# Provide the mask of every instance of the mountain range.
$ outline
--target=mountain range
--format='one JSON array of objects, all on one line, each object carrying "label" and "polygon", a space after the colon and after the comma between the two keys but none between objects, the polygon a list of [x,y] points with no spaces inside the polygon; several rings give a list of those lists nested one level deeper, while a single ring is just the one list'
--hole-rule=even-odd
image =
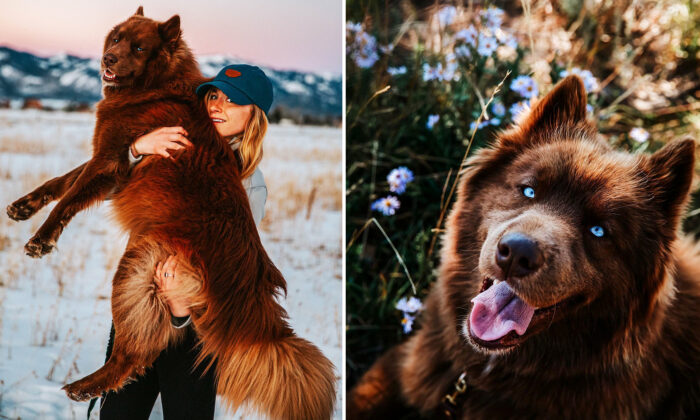
[{"label": "mountain range", "polygon": [[[7,47],[0,46],[0,100],[14,100],[39,99],[44,106],[60,109],[72,104],[93,104],[101,99],[101,81],[99,58],[83,58],[61,53],[50,57],[41,57]],[[342,84],[340,75],[323,74],[286,70],[278,70],[260,66],[271,80],[274,88],[275,98],[271,112],[278,108],[286,115],[314,118],[340,117],[342,110]],[[197,57],[200,68],[205,76],[212,77],[225,65],[240,63],[241,59],[220,55]]]}]

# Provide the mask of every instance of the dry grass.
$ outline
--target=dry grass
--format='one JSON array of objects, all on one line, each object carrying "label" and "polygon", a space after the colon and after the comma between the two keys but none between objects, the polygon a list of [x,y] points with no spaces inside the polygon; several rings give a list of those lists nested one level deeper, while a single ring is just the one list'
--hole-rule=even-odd
[{"label": "dry grass", "polygon": [[295,216],[299,213],[309,214],[315,208],[326,209],[340,211],[342,207],[341,182],[340,176],[329,177],[321,174],[316,174],[307,183],[301,184],[294,180],[276,180],[268,187],[270,200],[266,216],[290,218]]},{"label": "dry grass", "polygon": [[272,128],[267,134],[264,157],[261,164],[268,190],[268,198],[265,208],[265,217],[262,222],[261,229],[269,232],[279,222],[302,215],[307,219],[311,218],[315,212],[323,210],[341,211],[343,191],[342,180],[342,149],[339,130],[334,130],[323,128],[310,128],[306,138],[299,138],[298,128],[281,126]]},{"label": "dry grass", "polygon": [[697,1],[668,0],[656,1],[613,0],[602,2],[582,2],[563,0],[558,2],[546,1],[533,1],[531,17],[517,16],[511,22],[512,27],[523,35],[535,28],[534,47],[522,62],[523,70],[532,70],[541,87],[551,85],[551,63],[557,62],[565,67],[577,66],[591,70],[600,80],[600,104],[599,117],[606,120],[600,128],[607,133],[622,133],[635,126],[646,126],[655,141],[664,143],[676,137],[687,134],[698,138],[700,127],[687,111],[698,110],[700,79],[694,59],[688,56],[697,40]]},{"label": "dry grass", "polygon": [[3,142],[0,145],[0,153],[18,153],[42,155],[53,150],[53,146],[49,145],[44,142],[23,138],[13,137],[15,138],[3,138]]},{"label": "dry grass", "polygon": [[[45,220],[52,206],[42,210],[29,221],[17,223],[2,215],[0,223],[0,330],[4,339],[2,369],[9,374],[0,383],[0,397],[9,416],[33,418],[44,415],[69,418],[77,413],[84,415],[85,406],[71,403],[60,390],[60,385],[91,371],[103,362],[110,319],[109,302],[111,280],[127,240],[109,217],[109,203],[76,215],[63,234],[56,251],[39,261],[24,257],[22,250],[24,244]],[[319,278],[324,304],[333,305],[335,297],[327,280],[340,278],[340,243],[323,243],[322,234],[310,239],[298,233],[317,226],[325,227],[337,216],[337,233],[341,231],[340,214],[342,199],[341,129],[305,128],[272,126],[269,131],[263,163],[269,193],[261,235],[272,258],[285,273],[298,278]],[[63,174],[89,157],[94,115],[4,111],[0,112],[0,209],[52,177]],[[305,337],[315,337],[325,345],[332,317],[305,314],[299,310],[310,296],[303,284],[290,291],[288,299],[293,320],[321,317],[314,322],[304,321],[300,329]],[[339,291],[333,333],[340,330],[340,295]],[[340,338],[332,347],[336,365],[340,366]],[[42,392],[41,409],[37,399],[24,397]],[[23,308],[9,311],[10,306]]]}]

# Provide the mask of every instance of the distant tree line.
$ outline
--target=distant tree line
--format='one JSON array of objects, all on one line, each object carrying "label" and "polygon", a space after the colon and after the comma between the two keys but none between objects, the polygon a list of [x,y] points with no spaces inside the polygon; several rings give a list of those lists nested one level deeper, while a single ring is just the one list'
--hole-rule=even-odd
[{"label": "distant tree line", "polygon": [[335,126],[339,128],[342,124],[342,118],[340,115],[324,114],[311,114],[303,112],[297,109],[293,109],[282,106],[277,106],[269,113],[269,121],[272,123],[278,123],[286,121],[299,125]]},{"label": "distant tree line", "polygon": [[[269,121],[274,124],[283,123],[287,122],[298,125],[304,125],[327,126],[341,127],[342,123],[342,119],[341,115],[325,114],[311,114],[298,109],[295,109],[282,106],[277,106],[269,113]],[[21,109],[37,109],[51,111],[58,110],[42,103],[40,99],[31,97],[23,99]],[[83,102],[71,102],[59,110],[70,112],[88,112],[94,110],[94,104]],[[0,99],[0,109],[11,107],[10,100],[4,99]]]}]

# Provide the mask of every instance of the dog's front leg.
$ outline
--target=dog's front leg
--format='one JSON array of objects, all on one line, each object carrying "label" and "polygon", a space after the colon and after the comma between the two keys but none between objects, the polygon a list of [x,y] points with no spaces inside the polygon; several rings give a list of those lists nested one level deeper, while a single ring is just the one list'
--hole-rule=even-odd
[{"label": "dog's front leg", "polygon": [[47,204],[54,200],[60,199],[73,184],[83,171],[87,164],[87,162],[75,168],[62,176],[56,177],[46,182],[30,193],[20,198],[7,207],[7,213],[10,218],[17,221],[27,220]]},{"label": "dog's front leg", "polygon": [[[119,169],[119,164],[101,159],[92,158],[86,165],[84,169],[53,210],[45,222],[25,246],[25,253],[32,257],[42,257],[53,249],[62,231],[76,213],[101,200],[116,186]],[[128,172],[128,168],[124,172]]]}]

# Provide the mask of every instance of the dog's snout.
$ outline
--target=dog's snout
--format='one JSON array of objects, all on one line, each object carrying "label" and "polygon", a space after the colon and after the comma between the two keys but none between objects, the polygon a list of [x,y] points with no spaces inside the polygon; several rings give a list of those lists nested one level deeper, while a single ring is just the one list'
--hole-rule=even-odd
[{"label": "dog's snout", "polygon": [[108,53],[103,56],[103,63],[107,66],[111,66],[117,63],[118,59],[117,58],[114,54],[110,53]]},{"label": "dog's snout", "polygon": [[503,270],[505,277],[522,277],[538,270],[543,263],[544,257],[535,240],[529,236],[521,233],[508,233],[501,238],[498,244],[496,254],[496,263]]}]

